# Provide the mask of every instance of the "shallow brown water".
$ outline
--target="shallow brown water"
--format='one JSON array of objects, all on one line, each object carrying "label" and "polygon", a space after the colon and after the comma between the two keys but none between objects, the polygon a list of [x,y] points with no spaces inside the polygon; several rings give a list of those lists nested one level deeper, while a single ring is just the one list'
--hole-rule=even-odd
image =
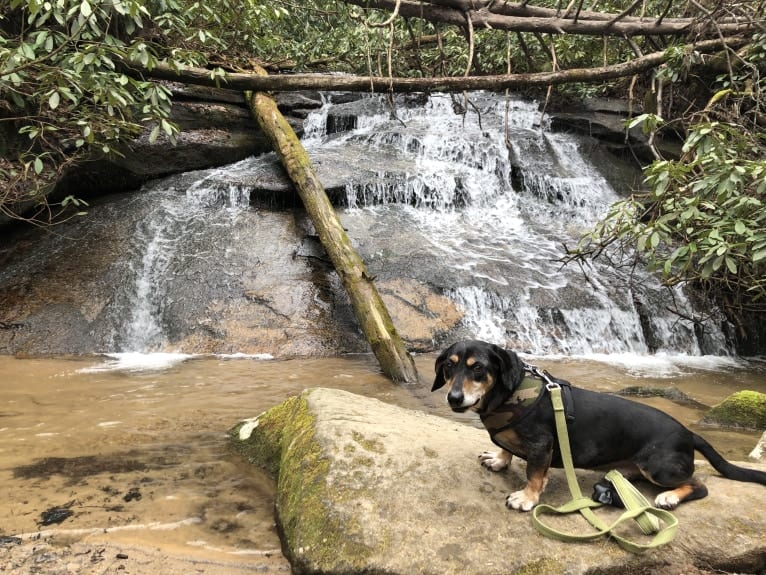
[{"label": "shallow brown water", "polygon": [[[266,573],[289,572],[273,521],[273,480],[230,450],[225,433],[241,419],[253,416],[310,386],[341,388],[409,408],[420,409],[476,425],[475,415],[454,416],[448,409],[442,393],[429,394],[433,356],[417,358],[422,384],[408,387],[395,386],[382,377],[372,356],[342,358],[264,362],[252,359],[194,358],[159,370],[97,369],[109,363],[105,358],[0,359],[0,536],[18,537],[23,543],[0,544],[0,571],[14,573],[102,573],[94,568],[127,566],[129,573],[155,573],[158,560],[166,573],[190,572],[191,565],[205,573],[233,573],[255,569]],[[654,367],[639,370],[592,361],[570,360],[536,362],[583,387],[609,392],[635,385],[657,387],[676,386],[696,400],[710,406],[738,389],[766,390],[766,372],[757,366],[711,370],[684,368],[682,373],[652,375]],[[757,440],[756,433],[734,433],[694,427],[730,459],[744,459]],[[699,420],[702,410],[652,398],[649,403],[670,412],[689,426]],[[55,506],[73,513],[58,523],[42,525],[42,514]]]}]

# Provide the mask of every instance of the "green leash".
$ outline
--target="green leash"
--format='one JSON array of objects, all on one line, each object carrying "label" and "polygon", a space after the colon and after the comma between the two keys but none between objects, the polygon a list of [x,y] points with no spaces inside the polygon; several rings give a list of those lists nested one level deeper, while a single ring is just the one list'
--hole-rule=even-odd
[{"label": "green leash", "polygon": [[[593,510],[602,504],[582,495],[574,470],[560,385],[548,379],[546,387],[551,395],[551,399],[554,410],[559,445],[568,486],[573,499],[568,503],[556,508],[543,504],[536,506],[532,513],[533,525],[544,535],[564,542],[575,542],[590,541],[607,535],[614,539],[623,549],[633,553],[639,553],[673,541],[677,531],[678,519],[668,511],[653,507],[640,492],[615,469],[606,474],[606,478],[613,484],[624,504],[626,509],[613,523],[608,524],[596,516]],[[559,531],[543,523],[539,516],[549,514],[569,514],[578,511],[597,531],[585,534],[572,534]],[[629,519],[635,520],[646,535],[656,534],[650,542],[643,544],[632,541],[614,532],[616,527]],[[666,524],[660,528],[660,520]]]}]

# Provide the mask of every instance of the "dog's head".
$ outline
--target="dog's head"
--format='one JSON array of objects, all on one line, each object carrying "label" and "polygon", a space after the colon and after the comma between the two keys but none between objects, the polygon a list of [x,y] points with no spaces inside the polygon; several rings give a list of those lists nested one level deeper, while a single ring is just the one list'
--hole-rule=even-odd
[{"label": "dog's head", "polygon": [[480,413],[488,404],[488,398],[498,393],[509,394],[520,384],[524,376],[523,364],[516,354],[496,345],[480,341],[462,341],[454,344],[442,352],[436,360],[435,365],[436,376],[431,391],[435,391],[445,385],[449,385],[447,400],[453,411],[462,412],[472,409]]}]

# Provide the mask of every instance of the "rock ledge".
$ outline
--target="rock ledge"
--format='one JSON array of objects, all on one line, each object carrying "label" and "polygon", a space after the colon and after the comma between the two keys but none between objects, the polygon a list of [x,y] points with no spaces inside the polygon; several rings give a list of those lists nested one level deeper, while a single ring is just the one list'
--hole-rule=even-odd
[{"label": "rock ledge", "polygon": [[[512,573],[625,574],[661,573],[758,572],[766,566],[766,511],[764,486],[726,481],[704,466],[699,472],[710,488],[709,498],[682,506],[676,513],[680,521],[679,536],[669,546],[634,557],[607,540],[586,544],[563,543],[544,538],[533,529],[529,514],[508,511],[504,506],[505,494],[523,485],[524,463],[516,459],[507,472],[493,473],[478,465],[477,454],[491,446],[485,432],[456,421],[398,407],[343,391],[319,388],[308,390],[251,420],[241,422],[231,432],[233,441],[252,463],[268,467],[277,477],[276,513],[286,553],[295,573],[349,574],[354,573],[507,575]],[[559,505],[569,499],[562,470],[553,470],[543,501]],[[600,474],[578,471],[583,491],[588,493]],[[567,517],[559,526],[567,531],[587,528],[579,517]],[[639,485],[652,500],[651,486]],[[617,511],[601,509],[606,518]]]}]

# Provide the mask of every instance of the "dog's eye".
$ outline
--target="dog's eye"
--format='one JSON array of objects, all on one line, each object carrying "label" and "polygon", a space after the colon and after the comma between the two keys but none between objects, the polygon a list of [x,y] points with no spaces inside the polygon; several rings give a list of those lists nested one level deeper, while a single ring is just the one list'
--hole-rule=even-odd
[{"label": "dog's eye", "polygon": [[475,377],[481,377],[484,375],[485,371],[484,366],[481,364],[476,363],[473,367],[473,372]]},{"label": "dog's eye", "polygon": [[451,370],[454,366],[454,365],[453,361],[447,359],[443,365],[443,369],[446,371],[447,371]]}]

